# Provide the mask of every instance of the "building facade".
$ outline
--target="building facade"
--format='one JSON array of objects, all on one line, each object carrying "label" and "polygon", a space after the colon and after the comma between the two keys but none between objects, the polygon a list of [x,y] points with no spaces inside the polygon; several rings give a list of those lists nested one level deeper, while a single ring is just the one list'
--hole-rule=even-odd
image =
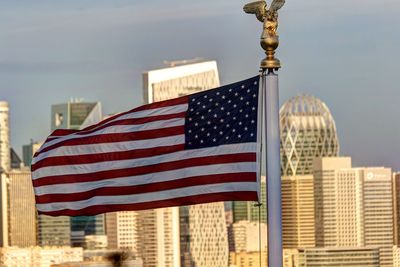
[{"label": "building facade", "polygon": [[393,258],[394,228],[393,224],[392,173],[390,168],[351,168],[351,158],[340,157],[342,158],[323,158],[315,159],[314,166],[314,179],[316,227],[316,246],[321,247],[344,247],[348,246],[367,247],[377,247],[380,251],[380,266],[393,266]]},{"label": "building facade", "polygon": [[240,221],[233,223],[230,227],[230,237],[229,235],[230,243],[233,245],[231,251],[234,252],[240,252],[244,251],[248,252],[267,251],[267,226],[265,223],[261,223],[249,221]]},{"label": "building facade", "polygon": [[51,130],[53,131],[56,129],[74,129],[78,130],[97,123],[102,120],[102,111],[100,102],[84,102],[81,100],[74,100],[69,102],[61,104],[52,105],[51,110]]},{"label": "building facade", "polygon": [[31,161],[32,163],[33,156],[39,149],[43,143],[41,142],[35,142],[31,141],[31,143],[27,145],[23,145],[22,151],[23,153],[22,160],[25,166],[31,167]]},{"label": "building facade", "polygon": [[400,172],[398,173],[394,173],[393,176],[393,190],[394,208],[394,212],[395,220],[394,225],[395,229],[394,240],[395,238],[394,243],[396,246],[400,246]]},{"label": "building facade", "polygon": [[106,214],[106,230],[108,241],[108,247],[111,249],[129,249],[136,253],[137,251],[138,234],[137,229],[137,211],[122,211],[120,212],[114,212]]},{"label": "building facade", "polygon": [[8,247],[0,248],[0,266],[8,266],[41,267],[49,267],[55,264],[66,262],[78,262],[83,260],[83,252],[82,248],[72,248],[66,247],[52,248],[48,247],[46,248],[34,247],[26,248]]},{"label": "building facade", "polygon": [[280,110],[280,132],[282,188],[282,198],[283,246],[286,248],[311,247],[315,247],[314,202],[313,171],[313,160],[317,157],[327,157],[338,156],[339,152],[339,143],[336,130],[335,122],[326,104],[316,97],[307,95],[301,95],[290,99],[283,104]]},{"label": "building facade", "polygon": [[10,170],[11,166],[10,157],[10,140],[9,119],[9,108],[8,103],[4,101],[0,101],[0,170],[6,171]]},{"label": "building facade", "polygon": [[283,243],[285,248],[310,247],[315,247],[315,241],[314,195],[313,180],[313,175],[298,175],[296,176],[282,176],[281,180],[282,196],[282,221],[283,231],[282,235]]},{"label": "building facade", "polygon": [[342,248],[316,248],[298,249],[298,256],[294,258],[298,260],[298,263],[291,266],[306,267],[319,267],[323,266],[338,267],[344,267],[348,266],[355,267],[364,267],[368,266],[373,267],[380,267],[380,253],[379,249],[375,248],[369,248],[346,247]]},{"label": "building facade", "polygon": [[9,233],[9,246],[24,247],[37,246],[37,237],[36,212],[34,192],[32,187],[31,174],[30,170],[27,168],[25,169],[14,169],[7,173],[8,201],[8,219],[9,225],[8,229]]}]

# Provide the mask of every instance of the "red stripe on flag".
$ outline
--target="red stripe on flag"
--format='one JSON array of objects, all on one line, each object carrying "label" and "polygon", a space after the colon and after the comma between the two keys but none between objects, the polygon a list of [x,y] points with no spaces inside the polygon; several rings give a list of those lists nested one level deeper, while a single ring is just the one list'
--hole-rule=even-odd
[{"label": "red stripe on flag", "polygon": [[121,187],[104,187],[84,192],[60,194],[52,194],[36,196],[36,204],[43,204],[55,202],[71,202],[89,199],[96,196],[110,196],[125,195],[140,194],[161,191],[169,190],[187,187],[211,184],[238,182],[256,182],[257,180],[256,173],[249,172],[247,173],[233,173],[198,176],[184,178],[175,180],[131,186]]},{"label": "red stripe on flag", "polygon": [[54,149],[60,147],[66,146],[85,145],[92,144],[111,143],[128,141],[143,140],[170,136],[182,134],[184,133],[184,126],[177,126],[173,127],[165,128],[161,129],[147,130],[135,132],[121,133],[99,134],[99,135],[83,137],[74,139],[65,140],[45,148],[36,154],[36,156]]},{"label": "red stripe on flag", "polygon": [[33,186],[35,187],[56,184],[64,184],[97,181],[114,178],[122,177],[126,177],[173,170],[197,166],[202,166],[216,164],[243,162],[256,162],[257,158],[255,153],[242,153],[238,154],[232,154],[212,156],[197,158],[186,159],[138,167],[104,171],[89,173],[67,175],[51,176],[45,177],[33,180]]},{"label": "red stripe on flag", "polygon": [[236,192],[223,192],[207,194],[163,200],[130,204],[101,205],[92,206],[78,210],[71,210],[67,209],[56,211],[46,212],[38,211],[39,214],[54,216],[88,216],[117,211],[124,211],[139,210],[160,208],[178,206],[200,204],[212,202],[229,201],[235,200],[236,201],[257,201],[257,192],[253,191],[238,191]]},{"label": "red stripe on flag", "polygon": [[49,137],[59,137],[67,135],[78,132],[79,130],[63,129],[57,129],[53,131]]},{"label": "red stripe on flag", "polygon": [[139,149],[124,151],[113,152],[92,154],[85,154],[70,156],[58,156],[46,158],[36,163],[31,166],[32,171],[34,171],[44,167],[55,166],[60,166],[80,164],[85,164],[101,162],[134,159],[142,158],[146,157],[157,156],[165,154],[184,150],[185,146],[184,144],[179,144],[175,145],[153,148]]}]

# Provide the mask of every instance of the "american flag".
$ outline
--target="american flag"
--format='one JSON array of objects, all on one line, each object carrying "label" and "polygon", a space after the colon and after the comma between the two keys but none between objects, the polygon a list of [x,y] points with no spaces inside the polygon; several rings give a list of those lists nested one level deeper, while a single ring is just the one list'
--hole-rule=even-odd
[{"label": "american flag", "polygon": [[56,130],[48,138],[34,157],[32,167],[32,176],[38,213],[54,216],[66,215],[70,216],[93,215],[112,211],[137,210],[234,200],[253,201],[258,200],[259,186],[260,146],[259,76],[247,80],[206,91],[170,100],[145,105],[109,118],[97,124],[78,131],[64,130]]}]

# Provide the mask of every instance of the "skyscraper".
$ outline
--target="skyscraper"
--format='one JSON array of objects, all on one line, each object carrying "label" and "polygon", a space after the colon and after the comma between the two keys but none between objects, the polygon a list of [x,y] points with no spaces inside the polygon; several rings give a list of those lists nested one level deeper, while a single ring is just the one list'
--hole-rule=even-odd
[{"label": "skyscraper", "polygon": [[314,161],[314,173],[316,232],[316,246],[321,247],[347,247],[351,246],[364,247],[376,247],[380,249],[380,266],[392,266],[393,242],[394,229],[393,224],[392,177],[391,168],[351,168],[351,158],[319,158]]},{"label": "skyscraper", "polygon": [[[65,245],[82,246],[85,239],[85,235],[105,235],[105,229],[104,214],[95,216],[69,217],[62,216],[58,217],[53,217],[42,215],[39,216],[38,228],[39,236],[39,244],[43,246],[46,245]],[[82,129],[98,122],[102,120],[101,102],[82,102],[82,100],[74,100],[69,102],[61,104],[53,105],[51,109],[51,130],[60,129]]]},{"label": "skyscraper", "polygon": [[4,101],[0,101],[0,171],[3,170],[7,171],[11,168],[10,155],[10,143],[9,122],[9,108],[8,103]]},{"label": "skyscraper", "polygon": [[9,246],[26,247],[37,246],[37,237],[36,212],[35,201],[31,178],[31,173],[28,167],[24,169],[14,169],[7,173],[6,174],[7,179],[8,209],[8,224]]},{"label": "skyscraper", "polygon": [[108,241],[108,247],[111,249],[129,249],[136,253],[137,251],[138,234],[137,229],[137,212],[133,211],[123,211],[119,212],[106,213],[106,230]]},{"label": "skyscraper", "polygon": [[0,232],[0,246],[11,246],[28,247],[37,245],[36,218],[36,212],[34,196],[29,169],[14,169],[7,172],[0,172],[1,215],[1,219],[0,223],[1,227]]},{"label": "skyscraper", "polygon": [[[212,203],[178,208],[171,208],[143,211],[138,212],[139,245],[138,249],[144,261],[144,266],[172,266],[176,267],[181,266],[213,267],[226,266],[228,262],[228,244],[223,203]],[[144,103],[149,103],[169,99],[217,87],[219,86],[219,79],[216,61],[186,63],[188,62],[183,61],[184,65],[177,62],[166,68],[149,71],[143,74]]]},{"label": "skyscraper", "polygon": [[339,144],[337,136],[335,122],[326,104],[316,97],[307,95],[301,95],[293,98],[284,103],[280,110],[281,152],[281,172],[283,176],[288,176],[307,175],[312,174],[314,157],[334,157],[339,155]]},{"label": "skyscraper", "polygon": [[23,145],[23,155],[22,159],[25,166],[31,166],[31,164],[33,156],[36,152],[40,148],[43,143],[39,142],[35,142],[32,140],[31,139],[31,143],[27,145]]},{"label": "skyscraper", "polygon": [[315,243],[314,208],[313,165],[314,158],[319,157],[339,156],[339,143],[337,137],[335,122],[326,104],[316,97],[307,95],[302,95],[291,98],[283,104],[280,110],[281,158],[282,188],[282,212],[283,234],[283,244],[285,248],[308,247],[314,247]]},{"label": "skyscraper", "polygon": [[394,237],[395,241],[394,244],[398,246],[400,246],[400,172],[393,174],[393,192],[394,206],[394,210],[395,222],[394,220],[395,233]]},{"label": "skyscraper", "polygon": [[80,99],[77,100],[73,100],[69,102],[61,104],[52,105],[51,112],[51,130],[60,129],[82,129],[86,127],[94,124],[102,120],[101,102],[84,102]]}]

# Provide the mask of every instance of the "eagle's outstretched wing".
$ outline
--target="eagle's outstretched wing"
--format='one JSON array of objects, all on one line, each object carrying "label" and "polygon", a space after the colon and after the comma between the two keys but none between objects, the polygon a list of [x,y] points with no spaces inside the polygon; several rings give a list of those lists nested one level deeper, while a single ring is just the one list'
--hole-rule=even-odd
[{"label": "eagle's outstretched wing", "polygon": [[262,22],[263,22],[266,14],[266,4],[265,0],[263,1],[259,1],[247,4],[243,8],[245,12],[251,14],[255,14],[258,20],[259,20]]},{"label": "eagle's outstretched wing", "polygon": [[275,12],[281,8],[282,8],[285,3],[285,0],[273,0],[270,6],[269,10],[271,11],[275,11]]}]

